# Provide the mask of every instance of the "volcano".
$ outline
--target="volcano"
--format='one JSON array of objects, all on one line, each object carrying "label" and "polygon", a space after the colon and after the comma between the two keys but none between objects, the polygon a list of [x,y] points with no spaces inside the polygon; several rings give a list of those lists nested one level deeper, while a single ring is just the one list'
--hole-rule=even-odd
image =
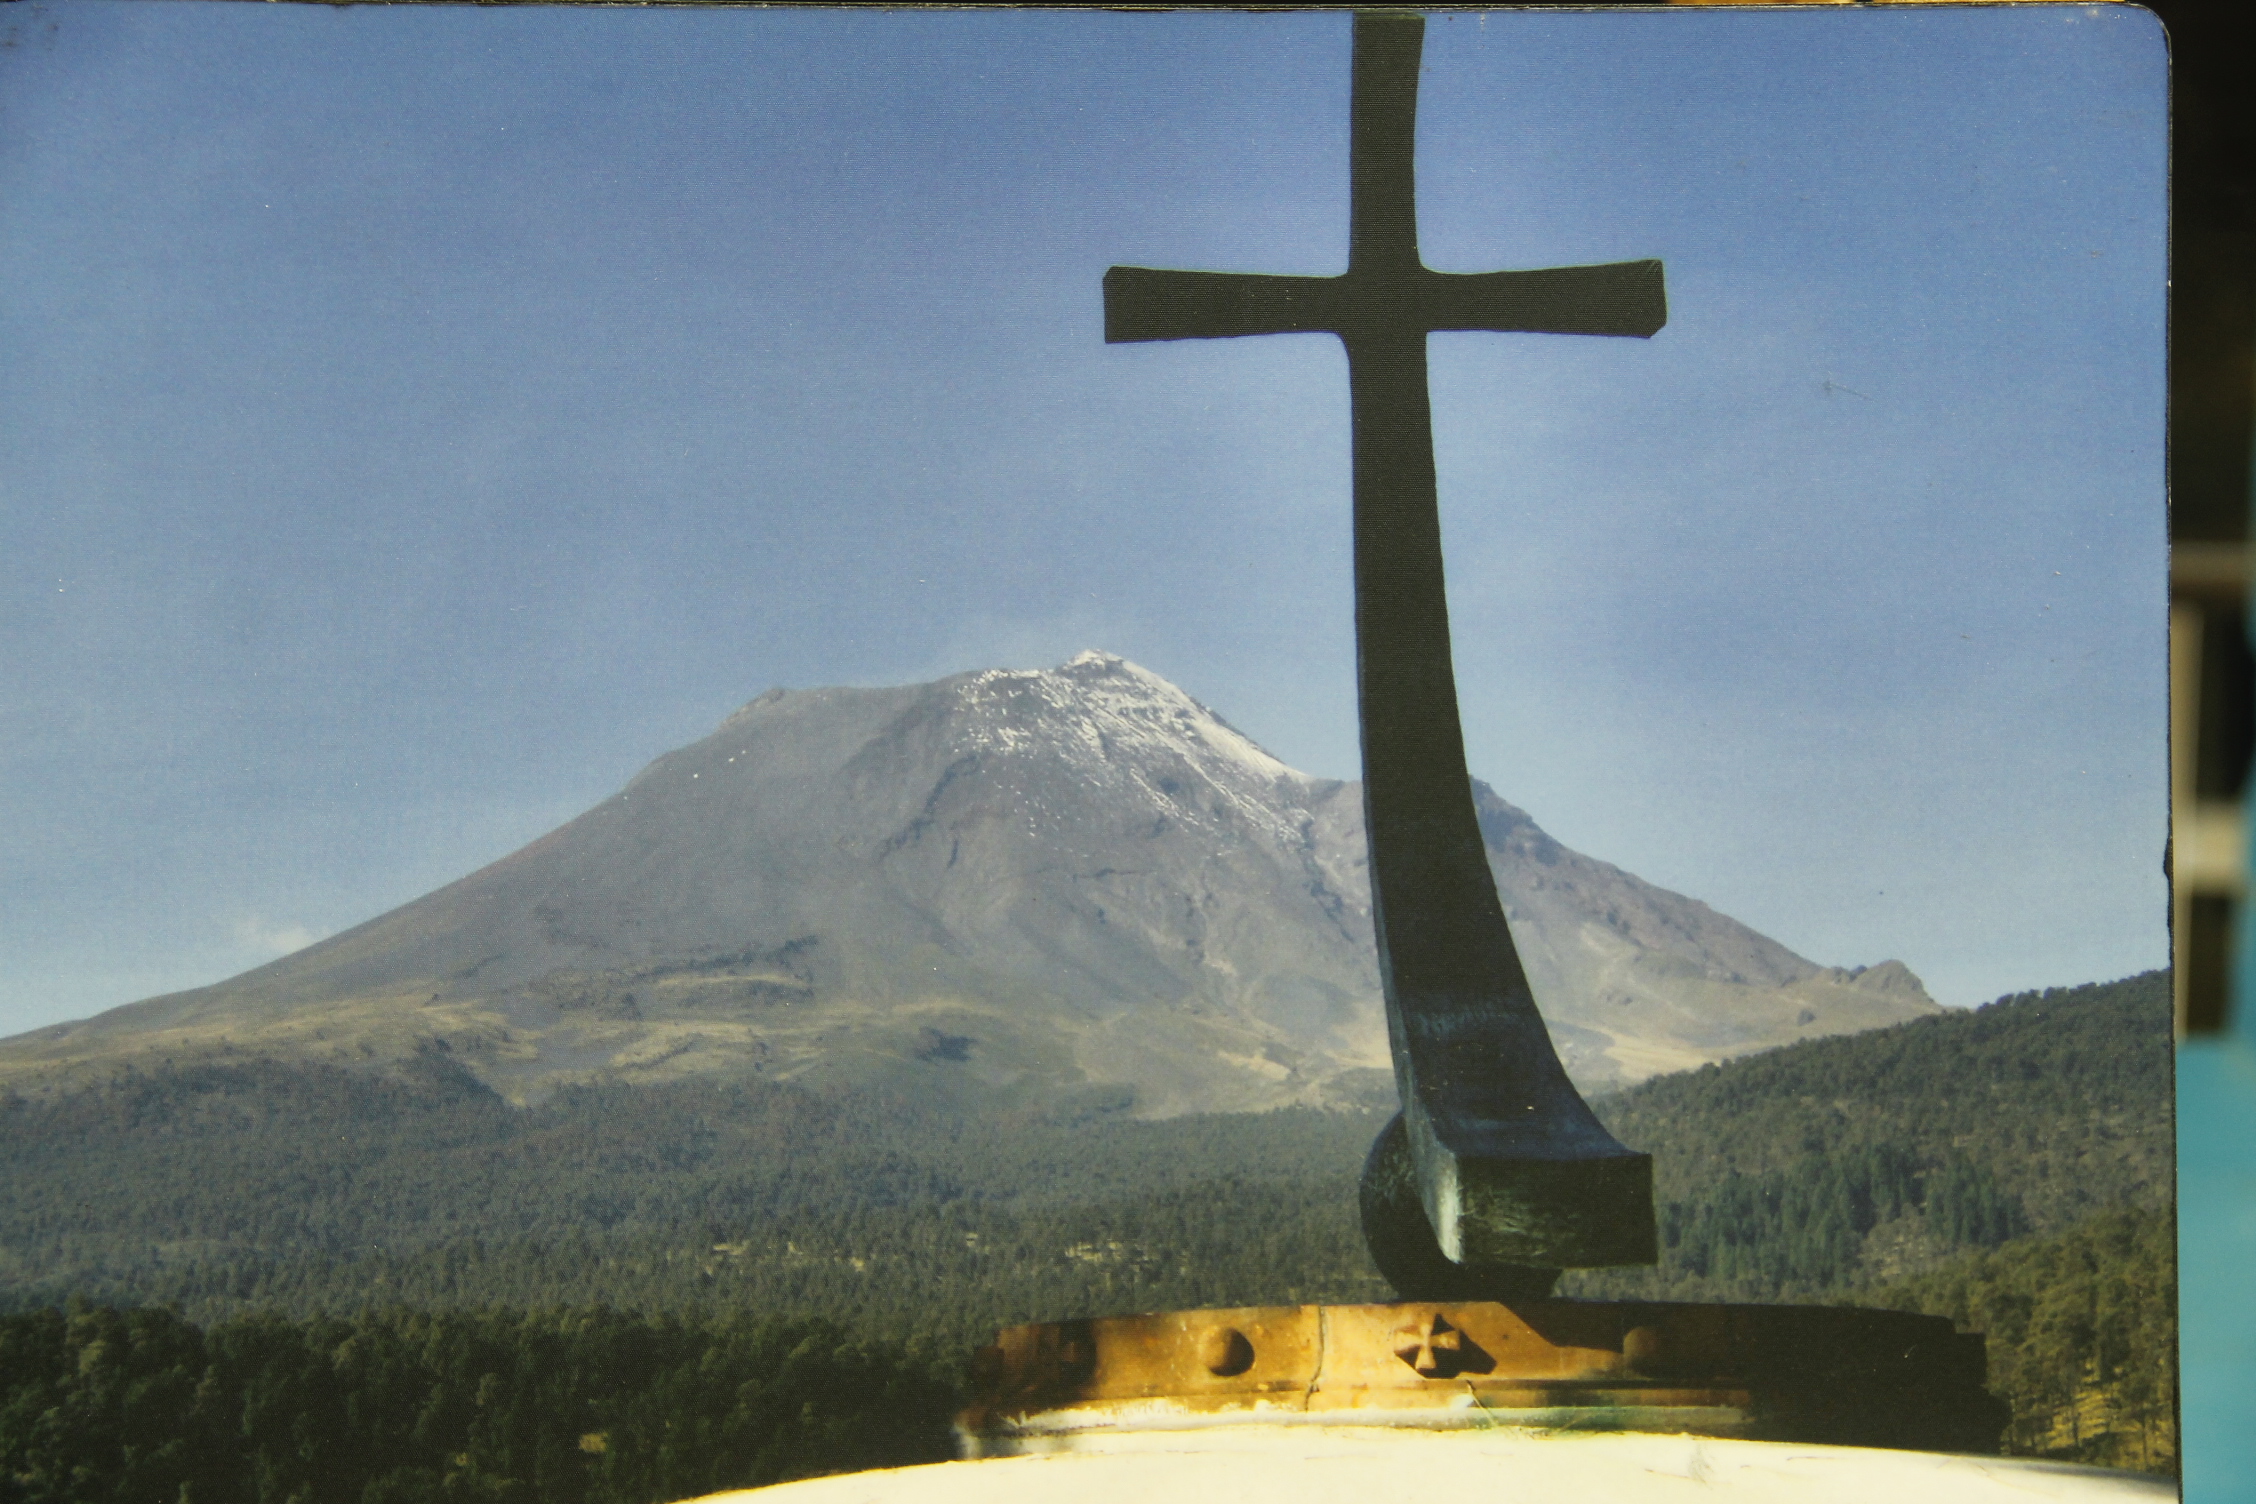
[{"label": "volcano", "polygon": [[[254,1055],[372,1065],[443,1053],[511,1100],[530,1101],[571,1082],[744,1076],[1014,1102],[1083,1099],[1144,1116],[1391,1101],[1392,1086],[1370,917],[1359,785],[1295,772],[1161,676],[1094,651],[1049,671],[987,670],[902,688],[770,689],[697,743],[659,757],[614,797],[499,862],[364,924],[233,979],[0,1041],[0,1086],[34,1090],[119,1066]],[[1474,785],[1479,816],[1507,914],[1562,1060],[1586,1093],[1811,1037],[1880,1027],[1939,1010],[1902,964],[1823,968],[1708,907],[1565,848],[1484,785]]]}]

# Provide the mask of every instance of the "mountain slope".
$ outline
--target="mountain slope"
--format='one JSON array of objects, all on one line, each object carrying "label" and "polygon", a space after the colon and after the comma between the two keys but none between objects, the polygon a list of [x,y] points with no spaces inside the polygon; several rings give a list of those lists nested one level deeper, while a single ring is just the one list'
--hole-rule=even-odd
[{"label": "mountain slope", "polygon": [[[512,1100],[532,1100],[571,1080],[728,1076],[870,1085],[1005,1102],[1102,1087],[1143,1116],[1389,1099],[1392,1092],[1373,951],[1358,786],[1292,771],[1167,681],[1120,659],[1090,652],[1053,671],[987,671],[899,689],[770,690],[696,744],[659,758],[615,797],[498,863],[368,923],[238,978],[0,1042],[0,1084],[60,1083],[127,1058],[176,1061],[258,1053],[345,1063],[398,1060],[438,1047]],[[1483,786],[1479,809],[1504,901],[1563,1056],[1585,1086],[1605,1086],[1818,1035],[1866,1029],[1937,1010],[1900,963],[1850,971],[1823,969],[1706,907],[1563,848]]]}]

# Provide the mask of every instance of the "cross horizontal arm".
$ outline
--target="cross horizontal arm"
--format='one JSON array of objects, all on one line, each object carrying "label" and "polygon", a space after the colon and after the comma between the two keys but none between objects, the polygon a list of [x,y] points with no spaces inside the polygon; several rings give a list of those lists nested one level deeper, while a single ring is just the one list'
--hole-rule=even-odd
[{"label": "cross horizontal arm", "polygon": [[1115,266],[1104,277],[1105,339],[1107,343],[1154,341],[1282,333],[1336,331],[1338,278],[1181,271]]},{"label": "cross horizontal arm", "polygon": [[1421,268],[1406,272],[1321,277],[1182,271],[1116,266],[1104,278],[1106,342],[1117,343],[1304,332],[1333,332],[1348,338],[1442,331],[1524,332],[1649,337],[1665,324],[1667,315],[1662,263],[1658,259],[1588,266],[1473,274],[1444,274]]},{"label": "cross horizontal arm", "polygon": [[1650,337],[1667,322],[1662,261],[1644,260],[1598,265],[1464,275],[1427,272],[1421,283],[1421,324],[1430,331],[1532,332]]}]

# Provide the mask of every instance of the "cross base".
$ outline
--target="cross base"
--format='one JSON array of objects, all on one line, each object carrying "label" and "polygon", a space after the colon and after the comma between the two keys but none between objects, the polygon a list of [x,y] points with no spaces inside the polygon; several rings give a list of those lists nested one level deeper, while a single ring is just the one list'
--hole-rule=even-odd
[{"label": "cross base", "polygon": [[1187,1310],[1006,1328],[975,1358],[972,1402],[957,1420],[960,1445],[970,1458],[1081,1450],[1135,1433],[1198,1432],[1233,1425],[1656,1432],[1835,1445],[1994,1453],[2008,1413],[1984,1388],[1984,1339],[1958,1333],[1946,1318],[1849,1308],[1532,1300]]}]

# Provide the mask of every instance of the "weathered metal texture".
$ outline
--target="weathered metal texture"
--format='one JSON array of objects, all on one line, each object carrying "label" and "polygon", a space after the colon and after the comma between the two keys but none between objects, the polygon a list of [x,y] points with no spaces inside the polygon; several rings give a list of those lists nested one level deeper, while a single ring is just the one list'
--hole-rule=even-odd
[{"label": "weathered metal texture", "polygon": [[1984,1344],[1941,1318],[1840,1308],[1536,1301],[1206,1309],[1006,1328],[974,1361],[974,1398],[957,1423],[967,1456],[994,1456],[1071,1446],[1074,1436],[1246,1422],[1655,1431],[1832,1444],[1993,1451],[2007,1411],[1983,1390]]},{"label": "weathered metal texture", "polygon": [[1651,336],[1667,318],[1659,261],[1473,275],[1436,274],[1420,262],[1412,163],[1422,19],[1394,13],[1356,17],[1351,118],[1351,227],[1348,271],[1337,277],[1284,277],[1113,267],[1104,279],[1108,343],[1328,331],[1344,342],[1351,386],[1358,683],[1374,919],[1411,1176],[1423,1227],[1381,1227],[1371,1241],[1383,1272],[1408,1297],[1449,1297],[1470,1280],[1488,1295],[1518,1295],[1564,1266],[1652,1263],[1655,1255],[1649,1160],[1614,1141],[1566,1078],[1534,1001],[1495,889],[1471,796],[1454,684],[1438,522],[1425,349],[1429,331],[1464,330]]}]

